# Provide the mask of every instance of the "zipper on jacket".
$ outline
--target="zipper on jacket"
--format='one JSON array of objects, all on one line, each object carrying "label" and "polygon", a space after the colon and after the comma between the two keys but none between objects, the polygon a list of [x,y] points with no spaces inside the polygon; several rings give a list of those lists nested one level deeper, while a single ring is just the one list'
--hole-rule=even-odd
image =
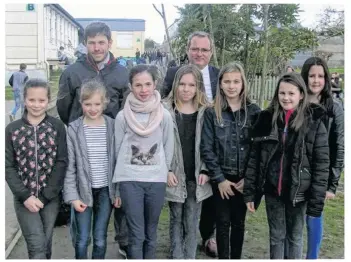
[{"label": "zipper on jacket", "polygon": [[283,165],[285,153],[285,144],[287,133],[288,127],[289,126],[285,125],[283,133],[282,141],[283,143],[283,153],[281,157],[280,164],[280,169],[278,181],[278,193],[279,197],[281,195],[282,183],[283,169]]},{"label": "zipper on jacket", "polygon": [[293,201],[293,206],[295,207],[297,200],[296,202],[297,193],[300,187],[301,181],[301,169],[303,158],[304,141],[304,138],[302,142],[301,153],[301,159],[298,170],[298,187],[297,187]]},{"label": "zipper on jacket", "polygon": [[38,152],[37,137],[36,126],[34,126],[34,130],[35,146],[35,161],[36,183],[37,192],[36,193],[36,197],[38,198],[39,191],[39,187],[38,183],[39,185],[38,169],[38,155],[37,150]]}]

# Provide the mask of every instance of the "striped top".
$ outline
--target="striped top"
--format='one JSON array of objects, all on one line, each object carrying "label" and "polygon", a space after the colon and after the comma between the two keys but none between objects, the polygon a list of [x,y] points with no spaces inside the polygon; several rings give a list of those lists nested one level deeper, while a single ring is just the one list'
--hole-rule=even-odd
[{"label": "striped top", "polygon": [[86,140],[88,157],[91,173],[91,178],[92,188],[100,188],[108,186],[108,160],[107,149],[106,126],[105,124],[98,126],[89,126],[84,124],[84,132]]}]

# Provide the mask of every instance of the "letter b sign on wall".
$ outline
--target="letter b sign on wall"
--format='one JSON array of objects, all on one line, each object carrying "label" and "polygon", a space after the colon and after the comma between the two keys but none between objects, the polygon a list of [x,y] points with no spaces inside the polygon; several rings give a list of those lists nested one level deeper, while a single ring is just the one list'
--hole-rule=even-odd
[{"label": "letter b sign on wall", "polygon": [[27,4],[27,11],[35,11],[35,5],[33,4]]}]

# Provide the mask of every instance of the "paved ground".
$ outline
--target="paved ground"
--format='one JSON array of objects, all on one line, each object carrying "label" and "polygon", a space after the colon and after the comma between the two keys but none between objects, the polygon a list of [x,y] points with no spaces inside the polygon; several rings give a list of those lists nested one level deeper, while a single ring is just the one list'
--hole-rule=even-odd
[{"label": "paved ground", "polygon": [[[59,227],[54,230],[52,253],[52,259],[74,259],[74,249],[73,249],[68,227]],[[22,235],[8,258],[9,259],[28,259],[26,243]],[[107,244],[106,259],[121,259],[121,258],[118,252],[118,244],[114,242],[114,238],[113,231],[109,231],[108,234]],[[89,251],[91,257],[91,245]]]},{"label": "paved ground", "polygon": [[[13,239],[19,228],[17,221],[13,204],[13,195],[6,182],[5,189],[5,209],[6,213],[5,218],[5,248],[6,250],[11,241]],[[8,115],[8,114],[12,109],[14,106],[14,101],[5,101],[5,113],[6,111],[5,118],[5,125],[7,126],[10,121]],[[19,118],[20,116],[20,109],[17,113],[16,117]]]}]

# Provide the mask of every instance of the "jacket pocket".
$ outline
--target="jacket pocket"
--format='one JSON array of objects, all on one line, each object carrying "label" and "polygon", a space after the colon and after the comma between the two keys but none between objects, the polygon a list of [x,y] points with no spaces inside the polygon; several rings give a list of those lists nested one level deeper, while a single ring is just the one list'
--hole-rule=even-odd
[{"label": "jacket pocket", "polygon": [[229,136],[230,134],[230,121],[226,120],[223,120],[222,123],[217,123],[219,122],[215,121],[215,128],[216,138],[219,139],[223,139]]},{"label": "jacket pocket", "polygon": [[300,172],[300,188],[298,193],[303,193],[309,190],[311,183],[311,174],[307,168],[302,168]]}]

